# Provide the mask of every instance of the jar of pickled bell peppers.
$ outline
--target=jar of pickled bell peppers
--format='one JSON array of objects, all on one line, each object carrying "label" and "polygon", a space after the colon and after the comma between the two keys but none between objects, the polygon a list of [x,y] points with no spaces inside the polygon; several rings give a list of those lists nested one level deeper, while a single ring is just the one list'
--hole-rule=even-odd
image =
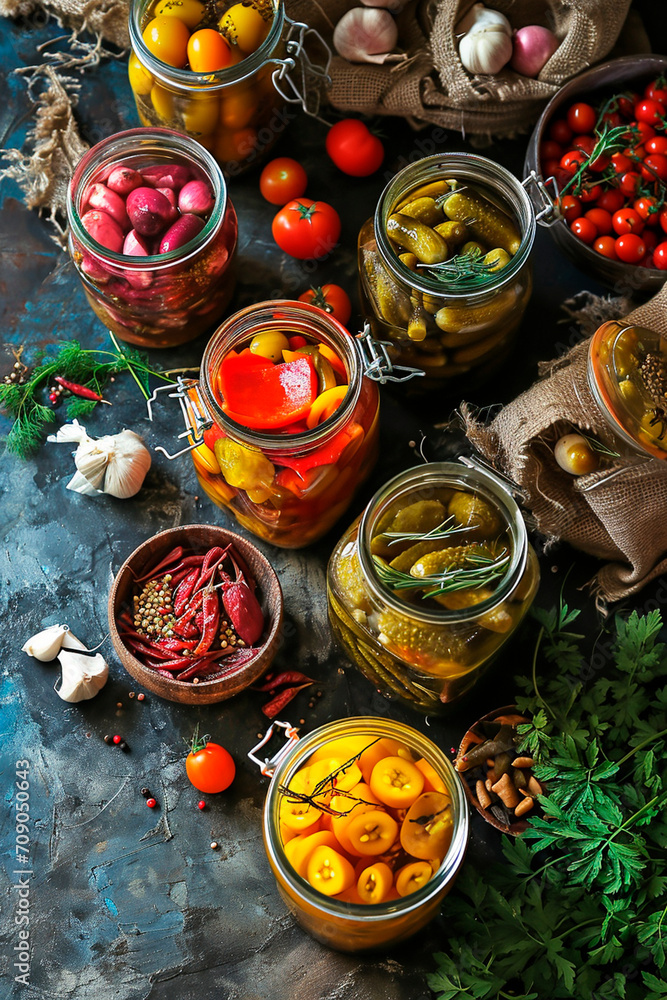
[{"label": "jar of pickled bell peppers", "polygon": [[411,388],[418,392],[439,387],[460,390],[462,382],[475,385],[493,372],[509,352],[532,290],[531,254],[536,226],[535,211],[522,183],[503,167],[476,154],[454,153],[428,156],[404,168],[390,181],[380,197],[374,216],[364,224],[357,239],[362,306],[377,339],[390,340],[389,354],[393,361],[423,369],[426,377],[412,381]]},{"label": "jar of pickled bell peppers", "polygon": [[[131,0],[129,25],[132,48],[129,64],[129,78],[142,124],[168,126],[198,139],[216,158],[227,174],[233,175],[261,161],[295,115],[286,109],[287,103],[299,103],[307,111],[316,111],[311,106],[318,89],[313,83],[326,78],[331,51],[317,32],[286,16],[283,0],[249,0],[211,4],[200,0]],[[304,45],[315,40],[322,63],[310,61]],[[309,101],[301,91],[302,79],[309,82]],[[296,68],[299,76],[298,85],[290,75]]]},{"label": "jar of pickled bell peppers", "polygon": [[528,541],[522,514],[502,482],[493,475],[454,463],[431,463],[407,470],[382,487],[336,545],[328,565],[328,609],[332,631],[348,656],[385,697],[400,701],[430,715],[469,690],[522,621],[538,589],[539,573],[537,558]]},{"label": "jar of pickled bell peppers", "polygon": [[400,722],[372,717],[360,717],[330,722],[296,741],[292,730],[292,744],[261,768],[273,776],[264,807],[263,828],[265,849],[281,895],[300,926],[323,944],[340,951],[353,952],[388,946],[412,936],[439,913],[442,901],[452,887],[464,858],[468,836],[468,810],[461,782],[443,752],[428,738]]},{"label": "jar of pickled bell peppers", "polygon": [[226,509],[249,531],[276,545],[288,548],[304,547],[323,535],[347,509],[359,484],[367,477],[377,459],[379,400],[377,385],[364,375],[361,357],[350,334],[337,320],[311,304],[287,300],[274,300],[249,306],[228,318],[217,330],[204,351],[199,382],[181,380],[180,396],[187,415],[192,457],[202,489],[213,502]]},{"label": "jar of pickled bell peppers", "polygon": [[172,347],[194,339],[218,320],[229,304],[235,284],[234,259],[237,240],[237,218],[220,168],[212,155],[195,141],[171,130],[142,128],[121,132],[99,142],[82,157],[74,172],[68,188],[69,251],[93,312],[121,340],[148,347]]}]

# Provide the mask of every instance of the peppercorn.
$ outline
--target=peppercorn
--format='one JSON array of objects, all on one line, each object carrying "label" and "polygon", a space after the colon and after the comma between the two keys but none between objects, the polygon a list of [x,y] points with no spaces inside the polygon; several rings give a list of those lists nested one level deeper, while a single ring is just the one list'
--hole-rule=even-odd
[{"label": "peppercorn", "polygon": [[142,796],[146,798],[150,797],[150,791],[147,787],[143,787],[140,791]]},{"label": "peppercorn", "polygon": [[125,740],[121,740],[119,744],[119,746],[121,750],[126,752],[130,749],[128,744],[127,744]]},{"label": "peppercorn", "polygon": [[111,735],[106,734],[103,738],[105,743],[110,744],[112,743],[112,739]]}]

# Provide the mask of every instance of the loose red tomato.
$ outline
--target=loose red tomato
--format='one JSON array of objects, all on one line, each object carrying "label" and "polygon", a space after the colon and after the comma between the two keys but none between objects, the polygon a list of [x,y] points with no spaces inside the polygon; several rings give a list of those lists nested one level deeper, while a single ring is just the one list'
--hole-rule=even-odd
[{"label": "loose red tomato", "polygon": [[594,207],[584,213],[584,218],[589,219],[595,226],[600,236],[607,235],[612,232],[612,215],[607,211],[598,207]]},{"label": "loose red tomato", "polygon": [[629,171],[621,175],[619,187],[622,193],[627,197],[632,197],[635,195],[641,180],[640,173],[633,171]]},{"label": "loose red tomato", "polygon": [[580,199],[583,203],[587,203],[596,202],[602,192],[601,185],[597,184],[590,185],[590,184],[583,187],[579,195]]},{"label": "loose red tomato", "polygon": [[655,135],[655,136],[648,138],[645,143],[645,149],[647,154],[652,154],[656,153],[663,154],[667,154],[667,137]]},{"label": "loose red tomato", "polygon": [[577,102],[568,109],[567,116],[567,123],[573,133],[580,134],[591,133],[595,126],[597,118],[597,114],[592,106],[583,102]]},{"label": "loose red tomato", "polygon": [[667,270],[667,240],[657,245],[653,252],[653,266],[658,269],[663,270]]},{"label": "loose red tomato", "polygon": [[667,106],[667,80],[662,76],[650,82],[646,87],[643,95],[648,98],[651,98]]},{"label": "loose red tomato", "polygon": [[649,181],[654,181],[656,180],[663,181],[667,180],[667,155],[658,153],[646,155],[641,168],[641,173],[644,178]]},{"label": "loose red tomato", "polygon": [[654,226],[658,225],[659,219],[659,206],[655,197],[648,195],[643,195],[635,200],[632,207],[647,224],[647,225]]},{"label": "loose red tomato", "polygon": [[371,133],[365,123],[357,119],[344,119],[330,128],[326,138],[326,151],[337,167],[348,175],[359,177],[369,176],[378,170],[384,158],[384,148],[380,139]]},{"label": "loose red tomato", "polygon": [[560,165],[561,169],[570,174],[574,174],[585,160],[586,156],[581,150],[570,150],[561,158]]},{"label": "loose red tomato", "polygon": [[559,160],[563,154],[563,147],[556,141],[548,139],[542,142],[540,146],[540,159],[543,161],[553,160],[554,159]]},{"label": "loose red tomato", "polygon": [[651,126],[660,126],[664,124],[665,112],[665,106],[658,101],[651,98],[644,98],[635,105],[635,116],[638,122],[644,122]]},{"label": "loose red tomato", "polygon": [[561,212],[567,223],[571,223],[582,215],[582,208],[580,199],[575,196],[569,195],[563,195],[559,201],[559,207]]},{"label": "loose red tomato", "polygon": [[571,231],[583,242],[591,245],[598,235],[596,227],[591,220],[582,217],[574,220],[571,226]]},{"label": "loose red tomato", "polygon": [[644,229],[644,224],[643,220],[637,211],[633,208],[623,208],[614,214],[612,220],[612,225],[614,230],[619,236],[628,233],[639,233]]},{"label": "loose red tomato", "polygon": [[218,744],[209,742],[208,737],[200,738],[196,730],[191,745],[191,750],[186,759],[186,770],[189,780],[199,791],[210,794],[221,792],[228,788],[233,782],[236,771],[234,760],[226,749]]},{"label": "loose red tomato", "polygon": [[349,321],[351,314],[351,300],[343,288],[336,284],[324,284],[324,285],[311,288],[299,296],[299,301],[311,303],[331,315],[344,325]]},{"label": "loose red tomato", "polygon": [[556,119],[551,125],[549,129],[549,137],[556,142],[565,147],[571,142],[573,135],[572,130],[564,119]]},{"label": "loose red tomato", "polygon": [[615,240],[612,236],[604,235],[595,240],[593,244],[593,249],[605,257],[612,260],[618,260],[615,248]]},{"label": "loose red tomato", "polygon": [[291,200],[275,216],[272,225],[272,234],[280,249],[298,259],[317,259],[327,256],[337,244],[341,229],[340,217],[334,208],[326,202],[314,201],[304,198]]},{"label": "loose red tomato", "polygon": [[279,157],[270,161],[262,171],[259,182],[261,195],[270,203],[282,206],[293,200],[302,196],[306,190],[308,178],[304,167],[294,159],[287,157]]},{"label": "loose red tomato", "polygon": [[194,32],[189,38],[187,46],[187,52],[189,67],[193,72],[205,73],[212,72],[225,68],[231,64],[233,57],[231,48],[229,44],[217,30],[206,28]]},{"label": "loose red tomato", "polygon": [[622,192],[616,188],[610,188],[603,191],[599,197],[597,202],[597,206],[613,214],[623,206],[625,202],[625,198]]},{"label": "loose red tomato", "polygon": [[616,253],[619,259],[627,263],[638,264],[645,257],[647,249],[642,237],[634,233],[627,233],[616,238],[615,245]]}]

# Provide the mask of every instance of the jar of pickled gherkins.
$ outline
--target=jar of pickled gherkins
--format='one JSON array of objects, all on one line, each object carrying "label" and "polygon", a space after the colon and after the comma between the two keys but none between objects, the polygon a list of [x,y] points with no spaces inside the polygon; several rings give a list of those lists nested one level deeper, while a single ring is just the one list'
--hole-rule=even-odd
[{"label": "jar of pickled gherkins", "polygon": [[[276,142],[295,115],[287,109],[287,103],[297,103],[310,113],[319,82],[327,78],[330,51],[319,34],[301,22],[294,22],[286,15],[283,0],[243,0],[212,4],[203,0],[131,0],[129,25],[132,48],[129,64],[129,78],[142,124],[166,126],[194,137],[212,152],[227,174],[234,175],[261,160]],[[312,62],[304,47],[314,40],[319,54]],[[308,81],[309,99],[301,91],[301,78]],[[296,67],[299,78],[299,85],[290,76]]]},{"label": "jar of pickled gherkins", "polygon": [[423,369],[426,377],[411,382],[416,391],[452,386],[459,393],[462,377],[467,384],[476,384],[492,373],[509,352],[531,293],[532,283],[531,257],[536,221],[533,205],[520,181],[500,165],[476,154],[454,153],[428,156],[404,168],[391,180],[381,195],[374,216],[363,225],[357,241],[362,305],[376,337],[390,341],[389,353],[393,361]]},{"label": "jar of pickled gherkins", "polygon": [[522,514],[502,482],[493,475],[453,463],[431,463],[407,470],[387,483],[373,498],[360,518],[346,531],[334,549],[328,568],[328,609],[332,631],[352,662],[373,682],[380,693],[430,715],[469,690],[522,621],[537,591],[539,576],[538,560],[528,541]]},{"label": "jar of pickled gherkins", "polygon": [[432,741],[410,727],[395,721],[371,717],[357,717],[328,723],[295,742],[262,767],[262,772],[273,776],[264,807],[263,828],[265,849],[281,895],[300,926],[323,944],[340,951],[355,952],[394,944],[415,934],[440,912],[442,901],[452,887],[464,858],[468,835],[468,812],[461,782],[444,754]]},{"label": "jar of pickled gherkins", "polygon": [[625,321],[615,320],[602,324],[591,339],[588,357],[588,380],[593,397],[613,433],[619,452],[625,456],[636,457],[638,452],[660,459],[667,459],[667,338],[658,333]]},{"label": "jar of pickled gherkins", "polygon": [[102,322],[120,339],[147,347],[172,347],[191,340],[218,321],[228,305],[235,285],[234,259],[237,241],[237,219],[220,167],[210,153],[195,141],[171,130],[141,128],[118,133],[98,143],[83,156],[71,177],[67,197],[69,251],[91,307]]},{"label": "jar of pickled gherkins", "polygon": [[227,318],[209,341],[202,360],[200,381],[181,380],[179,393],[187,418],[191,454],[201,486],[211,500],[231,513],[249,531],[280,547],[295,548],[306,546],[323,535],[347,509],[357,488],[370,472],[377,458],[379,399],[376,383],[364,376],[361,357],[350,334],[336,319],[311,304],[288,300],[273,300],[248,307]]}]

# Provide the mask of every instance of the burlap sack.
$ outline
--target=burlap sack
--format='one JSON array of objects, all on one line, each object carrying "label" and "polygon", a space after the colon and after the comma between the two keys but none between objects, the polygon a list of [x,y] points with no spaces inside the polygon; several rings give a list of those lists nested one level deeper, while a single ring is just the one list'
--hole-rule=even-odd
[{"label": "burlap sack", "polygon": [[[467,436],[474,446],[500,471],[516,482],[524,492],[525,506],[533,513],[539,532],[551,539],[560,539],[607,562],[591,583],[603,601],[614,602],[635,592],[667,568],[667,462],[639,454],[614,461],[612,465],[591,474],[574,477],[557,467],[552,450],[556,440],[574,427],[590,433],[614,450],[618,448],[604,415],[593,398],[587,379],[587,359],[590,339],[585,340],[556,361],[541,366],[542,378],[498,413],[487,427],[479,423],[465,403],[462,408]],[[667,336],[667,283],[654,298],[628,315],[626,320]]]},{"label": "burlap sack", "polygon": [[[495,76],[471,76],[459,61],[456,25],[475,0],[409,0],[398,17],[399,43],[407,58],[402,62],[379,65],[353,64],[335,55],[331,69],[332,85],[326,97],[333,106],[344,111],[401,116],[471,134],[509,135],[526,130],[546,103],[566,80],[601,60],[610,52],[624,24],[631,0],[575,0],[566,4],[556,0],[494,0],[487,5],[504,12],[514,27],[538,23],[550,27],[562,42],[536,79],[524,78],[507,67]],[[349,0],[285,0],[289,15],[310,24],[331,42],[333,28],[344,12],[361,4]]]},{"label": "burlap sack", "polygon": [[106,40],[123,49],[129,45],[128,19],[129,7],[129,0],[0,0],[0,15],[15,18],[21,16],[29,19],[43,12],[53,15],[60,23],[76,32],[90,31],[98,40]]}]

